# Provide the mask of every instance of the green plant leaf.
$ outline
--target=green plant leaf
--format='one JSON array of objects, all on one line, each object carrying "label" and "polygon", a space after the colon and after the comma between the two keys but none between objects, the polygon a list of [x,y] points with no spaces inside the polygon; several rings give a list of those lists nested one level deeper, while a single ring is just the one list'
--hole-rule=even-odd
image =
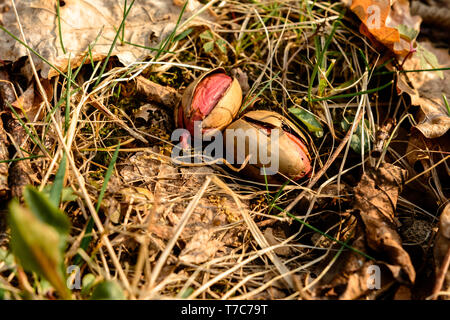
[{"label": "green plant leaf", "polygon": [[125,296],[123,291],[121,287],[117,284],[117,282],[111,280],[109,281],[104,281],[95,286],[91,297],[90,300],[124,300]]},{"label": "green plant leaf", "polygon": [[62,191],[61,200],[61,202],[69,202],[74,201],[78,199],[78,195],[75,194],[73,189],[70,187],[64,187]]},{"label": "green plant leaf", "polygon": [[[437,69],[441,68],[441,67],[436,56],[425,48],[419,44],[418,43],[416,53],[419,57],[422,70],[423,69],[427,69],[431,67],[433,69]],[[441,79],[445,79],[442,71],[436,71],[438,75]]]},{"label": "green plant leaf", "polygon": [[173,42],[176,42],[181,40],[188,36],[191,32],[192,34],[193,29],[192,28],[188,28],[188,29],[184,31],[178,35],[174,38]]},{"label": "green plant leaf", "polygon": [[39,191],[31,186],[27,186],[24,192],[24,196],[26,204],[30,209],[34,216],[42,222],[54,228],[58,231],[61,236],[66,237],[68,234],[70,227],[70,223],[68,217],[58,208],[52,203],[44,193]]},{"label": "green plant leaf", "polygon": [[213,41],[214,39],[214,37],[210,30],[207,30],[203,32],[199,35],[202,40],[206,41],[210,42],[208,41]]},{"label": "green plant leaf", "polygon": [[59,207],[63,188],[65,172],[66,170],[66,157],[64,153],[57,172],[55,178],[54,182],[51,188],[50,193],[49,199],[52,204],[57,207]]},{"label": "green plant leaf", "polygon": [[324,132],[322,126],[315,116],[309,112],[305,110],[300,108],[293,107],[288,109],[291,113],[297,117],[308,129],[309,131],[313,133],[318,137],[322,137]]},{"label": "green plant leaf", "polygon": [[6,267],[11,268],[14,266],[14,257],[8,250],[1,248],[0,249],[0,262],[4,262],[6,266]]},{"label": "green plant leaf", "polygon": [[[69,202],[74,201],[78,199],[78,196],[71,187],[65,187],[62,189],[61,198],[61,203],[65,202]],[[53,185],[51,184],[49,184],[44,187],[42,191],[49,197],[50,197],[50,193]]]},{"label": "green plant leaf", "polygon": [[406,38],[411,41],[416,39],[415,38],[418,36],[419,33],[420,32],[404,24],[401,24],[397,26],[397,30],[399,31],[400,35]]},{"label": "green plant leaf", "polygon": [[181,298],[184,299],[188,298],[194,291],[195,290],[191,287],[188,287],[186,290],[185,289],[181,295]]},{"label": "green plant leaf", "polygon": [[[358,126],[354,132],[350,140],[350,146],[352,150],[359,154],[361,154],[362,139],[362,134],[361,125],[358,125]],[[367,120],[365,120],[364,137],[364,151],[367,153],[370,149],[370,145],[368,127],[369,124]],[[341,126],[345,131],[349,130],[354,119],[352,116],[350,119],[344,118],[341,122]]]},{"label": "green plant leaf", "polygon": [[92,273],[89,273],[85,275],[82,280],[82,284],[81,295],[85,297],[88,296],[95,282],[96,278]]},{"label": "green plant leaf", "polygon": [[60,243],[65,242],[61,235],[55,228],[41,220],[28,209],[19,205],[18,201],[14,200],[9,204],[9,210],[8,223],[11,230],[11,247],[12,251],[19,263],[25,270],[36,273],[46,278],[59,293],[63,299],[70,299],[71,297],[65,282],[63,251]]},{"label": "green plant leaf", "polygon": [[206,42],[203,46],[204,51],[207,52],[211,52],[213,50],[214,46],[214,41],[209,41],[211,42]]},{"label": "green plant leaf", "polygon": [[227,48],[226,44],[227,45],[226,41],[222,39],[218,39],[216,42],[217,45],[219,49],[222,53],[227,54]]}]

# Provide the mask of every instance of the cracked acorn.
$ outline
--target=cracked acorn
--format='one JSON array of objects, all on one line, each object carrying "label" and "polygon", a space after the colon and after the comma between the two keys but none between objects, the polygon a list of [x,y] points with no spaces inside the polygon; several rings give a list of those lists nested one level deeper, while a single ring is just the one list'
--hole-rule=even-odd
[{"label": "cracked acorn", "polygon": [[175,110],[175,122],[177,127],[187,129],[191,135],[194,135],[195,120],[199,122],[201,131],[204,136],[210,136],[219,131],[223,130],[227,125],[231,123],[238,112],[242,102],[242,90],[237,79],[228,76],[223,68],[217,68],[203,74],[187,87],[183,94],[180,102]]},{"label": "cracked acorn", "polygon": [[[233,122],[238,112],[242,102],[242,90],[237,79],[228,76],[223,68],[217,68],[203,74],[187,87],[180,102],[175,110],[175,123],[177,127],[187,129],[191,135],[200,133],[207,137],[225,129],[241,129],[252,134],[245,137],[245,145],[238,156],[237,150],[239,146],[237,142],[237,137],[231,138],[230,133],[225,130],[224,140],[226,148],[227,159],[233,158],[235,164],[241,164],[245,161],[237,162],[250,156],[257,160],[247,164],[239,171],[243,174],[261,181],[266,181],[260,170],[264,166],[259,156],[261,148],[267,147],[268,151],[267,156],[271,158],[270,149],[272,141],[272,129],[279,129],[280,134],[276,151],[279,156],[279,168],[276,176],[267,176],[269,182],[280,182],[286,179],[298,180],[308,175],[311,171],[311,159],[306,142],[306,138],[302,133],[293,123],[283,116],[275,112],[259,110],[249,112],[239,119]],[[182,143],[187,149],[187,136],[185,135],[180,138]],[[200,131],[195,132],[195,120],[200,126]],[[248,147],[256,145],[256,149]],[[230,150],[234,153],[229,157]],[[266,163],[266,167],[271,165]]]},{"label": "cracked acorn", "polygon": [[[309,153],[305,137],[301,131],[289,120],[276,112],[260,110],[257,111],[251,111],[229,125],[226,129],[224,135],[227,157],[233,152],[230,157],[234,158],[235,164],[243,164],[245,159],[257,158],[255,160],[249,161],[241,171],[245,175],[252,177],[260,181],[265,181],[265,176],[260,172],[263,167],[263,159],[260,159],[260,152],[261,148],[266,148],[268,159],[271,159],[271,144],[275,142],[272,130],[278,129],[278,143],[273,150],[278,153],[278,172],[274,175],[267,175],[268,182],[280,182],[288,178],[294,180],[298,180],[310,174],[311,170],[311,157]],[[237,148],[242,153],[242,146],[239,145],[238,139],[242,139],[242,136],[234,134],[238,129],[242,129],[245,133],[244,154],[239,154]],[[270,166],[271,162],[265,164],[266,168]]]}]

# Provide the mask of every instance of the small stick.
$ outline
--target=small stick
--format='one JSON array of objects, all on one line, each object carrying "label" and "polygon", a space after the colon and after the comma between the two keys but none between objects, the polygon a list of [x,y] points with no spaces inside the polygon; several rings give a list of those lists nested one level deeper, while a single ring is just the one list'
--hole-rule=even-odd
[{"label": "small stick", "polygon": [[392,129],[394,125],[394,121],[393,119],[389,119],[386,124],[379,129],[376,135],[377,141],[375,146],[371,154],[372,157],[376,157],[377,158],[381,156],[385,142],[389,137]]},{"label": "small stick", "polygon": [[136,77],[137,88],[137,92],[146,97],[147,101],[152,102],[163,105],[169,108],[175,108],[181,99],[181,98],[177,91],[173,88],[160,85],[151,81],[141,76]]}]

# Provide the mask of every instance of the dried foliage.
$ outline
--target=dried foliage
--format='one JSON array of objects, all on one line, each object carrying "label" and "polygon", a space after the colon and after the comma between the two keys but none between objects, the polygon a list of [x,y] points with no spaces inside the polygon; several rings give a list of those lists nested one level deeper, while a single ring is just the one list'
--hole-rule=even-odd
[{"label": "dried foliage", "polygon": [[[42,56],[29,55],[24,45],[0,30],[0,298],[22,299],[24,291],[28,297],[45,299],[64,298],[158,299],[163,298],[219,299],[371,299],[448,298],[446,213],[448,194],[448,111],[442,93],[448,97],[448,70],[435,69],[448,67],[449,52],[434,47],[412,31],[419,31],[420,19],[410,14],[406,0],[384,1],[383,21],[390,21],[379,35],[372,32],[362,11],[375,1],[361,0],[346,10],[342,3],[283,1],[211,1],[205,6],[189,0],[177,28],[178,15],[183,11],[182,1],[137,1],[120,28],[125,12],[121,0],[111,6],[109,1],[65,1],[58,14],[52,1],[15,1],[27,45]],[[237,116],[256,109],[279,113],[310,147],[310,175],[295,181],[256,181],[241,170],[204,159],[197,164],[172,160],[174,112],[185,89],[205,72],[220,66],[242,87],[243,102]],[[83,287],[67,293],[61,286],[61,277],[75,284],[74,271],[56,276],[49,270],[39,273],[53,281],[51,286],[33,274],[35,266],[20,261],[20,250],[12,249],[5,217],[12,215],[6,206],[13,197],[20,199],[11,210],[15,218],[31,217],[35,227],[65,241],[36,241],[36,248],[47,247],[54,263],[80,267]],[[43,211],[22,201],[25,185],[34,185],[47,213],[66,213],[71,227],[59,234]],[[14,8],[0,1],[0,24],[22,41],[22,35]],[[423,277],[436,288],[420,287]],[[417,44],[428,51],[413,52]],[[47,64],[42,58],[59,68],[60,73]],[[28,229],[15,228],[15,236]],[[373,266],[379,267],[380,274],[373,274]],[[43,28],[35,28],[38,19]]]}]

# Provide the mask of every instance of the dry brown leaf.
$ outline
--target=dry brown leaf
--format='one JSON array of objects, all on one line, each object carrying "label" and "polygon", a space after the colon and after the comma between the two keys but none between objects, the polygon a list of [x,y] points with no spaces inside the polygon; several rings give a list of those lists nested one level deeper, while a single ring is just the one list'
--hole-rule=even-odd
[{"label": "dry brown leaf", "polygon": [[[18,120],[16,120],[9,107],[16,99],[16,97],[7,72],[3,70],[0,70],[0,100],[3,111],[9,115],[4,123],[4,130],[10,134],[12,144],[18,152],[19,157],[25,157],[23,150],[29,153],[30,147],[30,140],[28,139],[28,135]],[[8,184],[12,197],[21,197],[23,192],[24,187],[32,182],[34,175],[32,168],[31,170],[30,160],[26,160],[14,162],[9,165],[8,174]]]},{"label": "dry brown leaf", "polygon": [[238,67],[231,70],[231,76],[237,79],[241,87],[243,96],[244,96],[250,91],[250,87],[247,73],[242,70],[242,69]]},{"label": "dry brown leaf", "polygon": [[[434,250],[434,255],[436,271],[436,274],[439,275],[446,256],[450,248],[450,203],[448,203],[442,212],[440,218],[439,231],[435,241]],[[450,288],[450,270],[447,270],[445,274],[441,274],[444,277],[442,286],[441,291],[448,291]]]},{"label": "dry brown leaf", "polygon": [[[422,132],[426,138],[436,138],[445,134],[450,127],[450,116],[444,103],[443,96],[450,97],[450,70],[441,71],[443,75],[443,80],[440,76],[440,72],[433,72],[429,71],[423,72],[410,72],[400,74],[397,86],[400,92],[405,92],[409,94],[411,98],[411,104],[420,106],[420,110],[417,119],[418,125],[415,127]],[[426,49],[435,55],[439,63],[443,67],[450,67],[450,56],[447,49],[438,49],[429,43],[420,43]],[[421,63],[420,56],[414,54],[405,61],[403,68],[406,70],[423,70],[423,64]]]},{"label": "dry brown leaf", "polygon": [[[342,300],[356,299],[366,296],[373,299],[392,285],[396,281],[408,284],[415,282],[415,271],[408,254],[403,248],[401,239],[396,230],[397,224],[395,217],[395,212],[397,200],[404,179],[405,171],[398,167],[386,163],[381,165],[379,169],[369,168],[363,176],[354,190],[355,196],[354,208],[359,211],[363,224],[356,223],[356,217],[352,217],[346,222],[349,234],[353,234],[350,246],[362,252],[368,252],[369,248],[378,253],[380,257],[387,257],[382,260],[373,261],[353,251],[345,251],[334,264],[332,269],[323,277],[313,291],[315,296],[333,298],[338,298]],[[379,287],[374,286],[374,269],[379,269]]]},{"label": "dry brown leaf", "polygon": [[394,297],[394,300],[411,300],[412,293],[410,288],[404,285],[401,285],[397,290]]},{"label": "dry brown leaf", "polygon": [[[23,194],[24,189],[26,185],[32,184],[33,178],[35,174],[33,169],[31,167],[31,163],[28,159],[26,160],[18,161],[11,164],[9,168],[9,187],[11,190],[11,196],[21,198]],[[10,133],[16,149],[17,151],[20,145],[21,150],[24,150],[28,152],[31,150],[30,144],[30,140],[28,139],[28,135],[18,120],[12,119],[8,119],[6,126],[6,131]],[[19,150],[19,157],[26,157],[26,153]]]},{"label": "dry brown leaf", "polygon": [[[213,169],[205,166],[197,167],[178,167],[157,158],[158,151],[156,147],[152,149],[156,153],[140,152],[133,155],[127,160],[118,164],[120,174],[125,183],[133,186],[121,190],[123,206],[130,205],[135,210],[151,212],[150,223],[148,231],[163,241],[171,240],[173,229],[178,224],[187,204],[203,184],[207,176],[214,173]],[[240,219],[240,215],[232,198],[227,195],[212,194],[201,198],[181,234],[179,240],[180,247],[183,249],[179,257],[181,263],[200,264],[231,248],[241,244],[238,240],[238,234],[242,231],[242,227],[238,225],[231,228],[223,228],[227,225]]]},{"label": "dry brown leaf", "polygon": [[[66,71],[69,57],[71,61],[71,67],[77,67],[82,61],[84,56],[99,34],[97,42],[92,49],[93,59],[97,61],[106,57],[115,37],[124,15],[124,1],[96,0],[66,0],[60,8],[60,15],[62,40],[66,53],[63,52],[59,35],[55,1],[45,0],[28,1],[24,0],[15,0],[16,5],[19,16],[28,45],[39,53],[47,60],[62,71]],[[125,24],[124,43],[118,40],[112,53],[125,65],[142,60],[152,54],[150,50],[125,43],[127,42],[148,47],[155,47],[171,33],[175,27],[182,8],[171,1],[163,0],[153,0],[151,1],[136,1],[130,11]],[[0,30],[0,56],[4,60],[15,61],[26,55],[26,48]],[[17,37],[21,38],[14,10],[0,10],[0,20],[5,28]],[[33,56],[34,62],[42,77],[47,78],[54,76],[58,73],[38,57]],[[194,14],[202,6],[197,0],[190,0],[183,16],[182,22]],[[205,12],[184,27],[208,24],[209,14]]]},{"label": "dry brown leaf", "polygon": [[217,251],[221,250],[223,246],[223,243],[217,239],[213,238],[214,234],[214,230],[204,229],[196,233],[187,244],[180,254],[179,258],[181,262],[189,264],[200,264],[207,261],[211,259],[216,255]]},{"label": "dry brown leaf", "polygon": [[[398,167],[386,163],[381,165],[379,169],[369,168],[363,176],[354,190],[355,196],[354,208],[359,211],[363,224],[358,223],[356,217],[352,216],[346,223],[348,227],[348,233],[352,235],[353,240],[350,244],[353,248],[363,252],[368,252],[368,247],[386,259],[373,261],[353,251],[345,251],[333,265],[332,269],[322,278],[318,286],[313,289],[314,296],[333,298],[338,298],[344,300],[357,299],[363,296],[374,298],[392,285],[396,281],[409,284],[415,281],[415,271],[408,253],[403,249],[401,239],[396,230],[395,210],[398,196],[403,182],[405,171]],[[379,270],[379,287],[374,286],[374,268]]]},{"label": "dry brown leaf", "polygon": [[[373,40],[380,42],[395,53],[404,70],[419,70],[450,66],[450,57],[447,49],[437,49],[428,43],[419,43],[415,41],[420,29],[421,17],[411,15],[408,0],[355,0],[351,1],[343,0],[362,21],[361,32]],[[399,93],[406,92],[411,96],[411,103],[421,107],[418,116],[418,123],[417,128],[428,138],[436,138],[446,133],[450,126],[450,118],[442,96],[450,96],[450,71],[446,70],[445,72],[416,72],[400,73],[397,85]]]},{"label": "dry brown leaf", "polygon": [[359,210],[362,219],[364,223],[368,246],[377,252],[386,254],[388,264],[395,266],[399,266],[406,275],[406,279],[413,283],[415,280],[415,271],[408,253],[402,248],[402,241],[397,231],[398,223],[395,217],[395,213],[398,196],[405,178],[406,171],[393,165],[385,163],[376,170],[371,168],[363,175],[359,184],[355,189],[355,209]]},{"label": "dry brown leaf", "polygon": [[400,33],[401,27],[406,27],[411,30],[418,32],[420,29],[421,18],[417,16],[411,16],[409,9],[409,0],[356,0],[350,1],[344,0],[343,2],[350,6],[350,8],[359,18],[362,22],[360,27],[360,31],[371,39],[377,41],[385,46],[398,55],[405,56],[411,51],[415,36],[409,37],[405,35],[403,29]]},{"label": "dry brown leaf", "polygon": [[134,114],[134,118],[138,120],[143,120],[145,123],[149,121],[150,116],[150,112],[154,112],[158,110],[158,107],[152,104],[145,104],[139,107]]},{"label": "dry brown leaf", "polygon": [[[443,135],[437,138],[431,139],[426,138],[419,130],[413,130],[410,136],[406,153],[406,158],[409,164],[419,173],[423,170],[429,169],[432,165],[437,163],[445,157],[450,149],[450,141],[449,136],[450,132]],[[446,159],[446,164],[441,165],[436,168],[438,174],[444,182],[446,176],[450,176],[449,165],[450,161]],[[428,178],[431,176],[431,172],[429,171],[424,174],[424,178]]]},{"label": "dry brown leaf", "polygon": [[[9,77],[6,71],[0,69],[0,116],[4,110],[9,109],[6,102],[11,103],[15,100],[14,92],[9,81]],[[6,121],[4,125],[2,117],[0,120],[0,161],[9,159],[9,155],[8,148],[9,142],[7,138],[6,132],[4,128],[6,128]],[[9,191],[8,182],[8,163],[0,163],[0,199],[6,197]]]},{"label": "dry brown leaf", "polygon": [[[319,286],[315,287],[314,294],[315,296],[331,298],[332,299],[350,300],[357,299],[370,294],[376,294],[382,291],[392,283],[393,279],[392,274],[386,270],[386,264],[381,261],[371,261],[357,253],[350,251],[346,251],[340,257],[327,274],[322,279]],[[365,235],[362,226],[357,226],[354,229],[355,234],[351,246],[355,249],[362,251],[367,251]],[[383,268],[380,277],[379,288],[370,287],[373,283],[373,272],[370,268],[373,266]]]},{"label": "dry brown leaf", "polygon": [[[263,234],[270,246],[279,245],[283,239],[278,239],[274,234],[274,229],[269,227],[265,229]],[[291,248],[287,246],[284,246],[274,249],[275,254],[282,256],[289,256],[292,252]]]},{"label": "dry brown leaf", "polygon": [[[406,28],[413,32],[418,34],[420,30],[420,25],[423,19],[419,16],[412,16],[410,12],[410,0],[397,0],[392,3],[392,9],[386,22],[386,25],[395,28],[400,28],[400,41],[394,44],[393,51],[398,55],[405,56],[411,51],[415,37],[411,35],[404,34],[402,28]],[[412,39],[409,37],[413,37]]]},{"label": "dry brown leaf", "polygon": [[[19,115],[24,116],[33,121],[39,110],[41,104],[44,100],[34,80],[32,82],[19,98],[11,104],[17,110]],[[53,98],[53,86],[50,80],[44,79],[39,79],[46,93],[47,100]],[[42,111],[38,118],[38,120],[42,119],[43,114]]]},{"label": "dry brown leaf", "polygon": [[180,101],[181,97],[176,90],[170,87],[160,85],[149,80],[141,76],[136,77],[137,87],[137,91],[146,98],[148,102],[153,102],[158,104],[162,104],[163,106],[171,108],[175,108]]},{"label": "dry brown leaf", "polygon": [[378,1],[370,0],[355,0],[351,2],[350,9],[359,17],[362,22],[361,26],[364,27],[360,30],[365,34],[372,35],[375,39],[388,47],[393,48],[394,43],[399,42],[400,38],[400,35],[397,29],[386,26],[386,20],[390,12],[390,0],[384,0]]}]

